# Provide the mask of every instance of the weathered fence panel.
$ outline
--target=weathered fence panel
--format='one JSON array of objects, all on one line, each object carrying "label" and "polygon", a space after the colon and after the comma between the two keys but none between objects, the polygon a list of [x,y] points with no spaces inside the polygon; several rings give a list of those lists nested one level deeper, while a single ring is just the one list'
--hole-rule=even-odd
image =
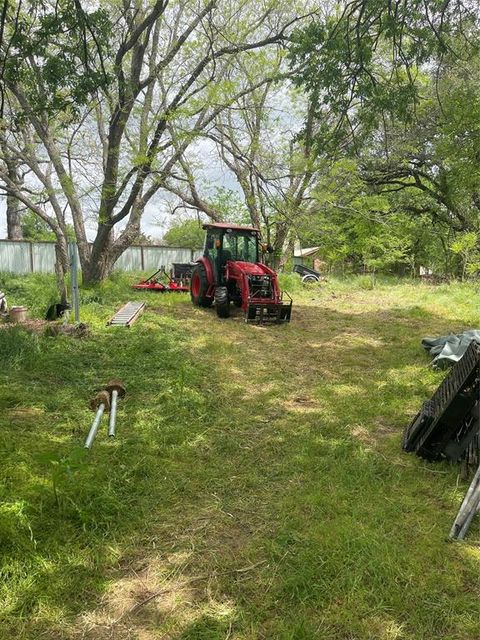
[{"label": "weathered fence panel", "polygon": [[142,248],[137,246],[133,247],[129,247],[120,257],[115,264],[115,269],[123,271],[142,271],[142,261],[141,256]]},{"label": "weathered fence panel", "polygon": [[[55,248],[53,242],[35,242],[0,240],[0,272],[23,273],[40,272],[53,273],[55,262]],[[128,248],[116,262],[115,269],[125,271],[153,271],[162,266],[168,271],[174,262],[185,263],[195,259],[202,253],[188,249],[155,245],[142,246],[135,246]]]},{"label": "weathered fence panel", "polygon": [[163,266],[167,269],[171,266],[172,263],[181,263],[190,262],[192,259],[192,251],[188,249],[161,247],[143,247],[144,261],[144,269],[148,271],[152,271]]},{"label": "weathered fence panel", "polygon": [[0,254],[0,270],[22,274],[31,272],[32,270],[30,247],[30,242],[15,242],[1,243]]},{"label": "weathered fence panel", "polygon": [[[37,272],[54,272],[55,256],[55,248],[53,244],[47,243],[31,243],[30,248],[32,255],[33,266],[32,271]],[[0,255],[1,253],[1,242],[0,244]]]}]

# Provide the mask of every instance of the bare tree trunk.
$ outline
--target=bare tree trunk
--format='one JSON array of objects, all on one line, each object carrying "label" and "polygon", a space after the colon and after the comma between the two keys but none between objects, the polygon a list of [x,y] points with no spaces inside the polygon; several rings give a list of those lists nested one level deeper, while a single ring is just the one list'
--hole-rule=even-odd
[{"label": "bare tree trunk", "polygon": [[13,196],[7,195],[6,217],[7,221],[7,238],[10,240],[20,240],[23,238],[23,234],[21,225],[20,202]]},{"label": "bare tree trunk", "polygon": [[55,270],[58,292],[59,290],[61,304],[67,304],[67,290],[65,280],[68,270],[69,265],[67,247],[64,239],[57,239],[55,246],[55,254],[56,258],[55,263]]},{"label": "bare tree trunk", "polygon": [[[21,240],[23,236],[21,225],[20,202],[13,194],[7,194],[6,203],[7,237],[10,240]],[[20,190],[23,182],[18,170],[18,164],[9,151],[3,134],[0,138],[0,143],[4,157],[8,177]]]},{"label": "bare tree trunk", "polygon": [[107,223],[99,223],[96,237],[91,250],[90,257],[87,264],[82,264],[82,280],[83,284],[88,285],[96,284],[106,278],[109,274],[113,266],[114,262],[111,257],[113,245],[113,225],[108,221]]},{"label": "bare tree trunk", "polygon": [[292,254],[294,245],[294,233],[290,233],[290,227],[286,221],[282,221],[277,224],[277,228],[275,236],[274,251],[275,260],[274,261],[274,268],[277,270],[282,270],[289,258]]},{"label": "bare tree trunk", "polygon": [[124,252],[128,248],[133,244],[138,237],[141,231],[140,224],[145,205],[145,200],[141,195],[132,206],[132,212],[125,228],[118,238],[114,239],[112,223],[103,223],[98,227],[97,236],[93,245],[87,270],[82,268],[83,284],[89,285],[100,282],[109,276],[117,260]]},{"label": "bare tree trunk", "polygon": [[94,261],[92,260],[87,268],[82,268],[82,283],[87,286],[96,284],[101,282],[109,276],[113,268],[114,262],[110,254],[111,250],[107,251],[104,251],[100,254],[99,259]]},{"label": "bare tree trunk", "polygon": [[293,256],[294,244],[294,239],[293,234],[288,240],[285,246],[278,265],[278,270],[282,272],[288,260]]}]

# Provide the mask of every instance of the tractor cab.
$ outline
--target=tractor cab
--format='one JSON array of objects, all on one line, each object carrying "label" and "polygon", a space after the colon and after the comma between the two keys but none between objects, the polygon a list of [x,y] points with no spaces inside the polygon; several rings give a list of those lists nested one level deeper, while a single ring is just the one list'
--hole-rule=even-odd
[{"label": "tractor cab", "polygon": [[265,247],[260,244],[260,230],[254,227],[237,225],[226,223],[208,223],[203,225],[206,234],[203,257],[199,258],[192,272],[190,291],[193,304],[203,307],[208,307],[214,303],[218,316],[224,318],[230,316],[230,302],[243,309],[247,322],[289,322],[291,313],[291,298],[286,294],[288,302],[283,301],[283,295],[279,287],[277,273],[264,263],[262,253],[266,251],[271,252],[271,247]]},{"label": "tractor cab", "polygon": [[254,264],[260,262],[259,239],[259,230],[252,227],[233,226],[229,226],[221,224],[203,225],[207,230],[204,249],[204,257],[210,261],[214,273],[216,284],[223,284],[225,283],[227,261],[241,262]]}]

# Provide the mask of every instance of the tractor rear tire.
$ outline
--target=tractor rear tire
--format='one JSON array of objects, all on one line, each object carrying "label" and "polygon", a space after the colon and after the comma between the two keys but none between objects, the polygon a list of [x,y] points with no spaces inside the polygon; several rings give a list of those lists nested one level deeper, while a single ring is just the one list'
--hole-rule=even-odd
[{"label": "tractor rear tire", "polygon": [[230,315],[230,303],[228,295],[228,291],[226,287],[217,287],[215,291],[215,304],[216,308],[217,316],[221,318],[228,318]]},{"label": "tractor rear tire", "polygon": [[200,307],[210,307],[214,300],[206,295],[209,286],[205,268],[203,264],[199,264],[193,268],[190,287],[191,300],[193,304]]}]

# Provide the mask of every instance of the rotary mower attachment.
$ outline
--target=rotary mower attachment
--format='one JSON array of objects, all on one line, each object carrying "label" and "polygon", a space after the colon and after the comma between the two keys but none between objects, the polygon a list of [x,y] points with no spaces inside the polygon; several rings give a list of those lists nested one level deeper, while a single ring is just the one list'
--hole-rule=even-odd
[{"label": "rotary mower attachment", "polygon": [[[189,263],[173,263],[173,277],[168,274],[163,266],[146,279],[131,286],[135,289],[161,292],[188,292],[190,289],[190,282],[192,267]],[[161,282],[166,279],[168,283]]]}]

